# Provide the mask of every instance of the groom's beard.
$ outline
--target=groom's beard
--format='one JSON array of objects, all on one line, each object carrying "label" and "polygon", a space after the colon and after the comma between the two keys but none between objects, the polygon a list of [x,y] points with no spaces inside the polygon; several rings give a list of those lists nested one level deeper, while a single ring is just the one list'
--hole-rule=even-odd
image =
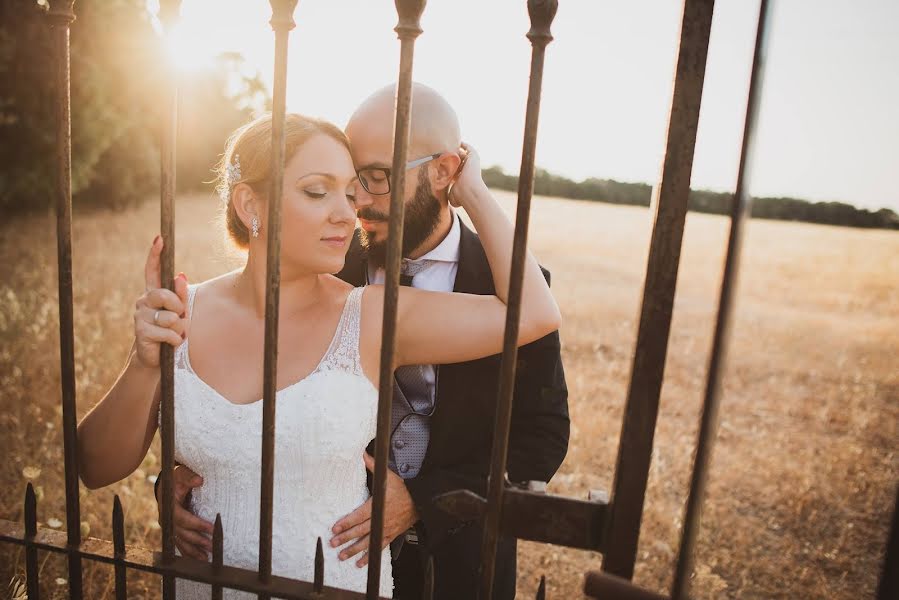
[{"label": "groom's beard", "polygon": [[[439,224],[441,207],[439,200],[432,193],[426,169],[420,169],[417,184],[413,199],[405,204],[403,235],[402,256],[406,257],[426,240],[437,228]],[[381,268],[385,266],[388,240],[373,240],[364,229],[360,229],[360,241],[363,248],[367,250],[368,260],[375,268]],[[388,216],[368,207],[358,211],[358,216],[363,219],[371,221],[388,221]]]}]

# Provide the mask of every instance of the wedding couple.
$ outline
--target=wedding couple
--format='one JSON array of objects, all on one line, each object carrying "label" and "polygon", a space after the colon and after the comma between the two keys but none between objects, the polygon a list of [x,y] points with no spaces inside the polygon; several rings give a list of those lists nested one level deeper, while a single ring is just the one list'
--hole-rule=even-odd
[{"label": "wedding couple", "polygon": [[[273,574],[310,580],[317,537],[325,543],[325,585],[359,591],[366,588],[371,506],[366,469],[373,470],[373,460],[366,450],[375,436],[388,217],[393,130],[394,86],[374,92],[353,114],[344,132],[330,123],[293,114],[287,116],[283,199],[273,522]],[[381,596],[405,599],[419,598],[426,557],[434,558],[435,598],[475,598],[477,592],[482,526],[441,512],[431,500],[438,494],[463,487],[485,495],[494,425],[514,229],[482,180],[478,154],[462,144],[456,113],[436,91],[415,83],[405,191],[404,272],[398,303],[395,377],[384,536],[373,544],[373,551],[391,547],[381,563]],[[135,342],[123,373],[104,397],[78,424],[81,479],[90,488],[108,485],[131,474],[144,459],[158,425],[160,344],[175,346],[175,535],[179,553],[208,561],[214,515],[222,514],[225,564],[254,570],[258,565],[262,401],[261,351],[264,335],[267,205],[271,171],[271,118],[265,116],[237,130],[227,144],[219,174],[228,235],[248,255],[244,268],[196,285],[179,273],[173,293],[160,287],[159,266],[163,241],[155,239],[146,264],[147,291],[138,299],[134,316]],[[538,263],[528,254],[523,284],[518,362],[508,464],[510,482],[548,481],[565,457],[569,431],[566,388],[559,347],[560,312]],[[513,598],[515,593],[516,540],[502,537],[498,547],[495,598]],[[208,585],[178,580],[177,598],[208,598]],[[464,226],[452,207],[464,207],[478,233]],[[226,598],[250,598],[249,594],[226,589]]]}]

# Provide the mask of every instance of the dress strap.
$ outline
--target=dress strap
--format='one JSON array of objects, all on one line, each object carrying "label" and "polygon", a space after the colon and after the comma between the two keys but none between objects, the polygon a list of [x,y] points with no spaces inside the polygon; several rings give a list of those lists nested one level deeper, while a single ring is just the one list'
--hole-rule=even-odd
[{"label": "dress strap", "polygon": [[200,284],[188,284],[188,303],[187,312],[188,318],[192,315],[194,302],[196,294],[196,291]]},{"label": "dress strap", "polygon": [[[187,340],[175,349],[174,358],[175,368],[185,369],[190,370],[188,347],[188,341]],[[189,321],[192,317],[194,302],[196,296],[196,292],[200,284],[188,284],[187,315]]]},{"label": "dress strap", "polygon": [[360,287],[352,289],[347,298],[333,340],[326,354],[321,363],[321,369],[334,369],[357,374],[362,374],[361,360],[359,348],[359,342],[361,331],[361,299],[365,288]]}]

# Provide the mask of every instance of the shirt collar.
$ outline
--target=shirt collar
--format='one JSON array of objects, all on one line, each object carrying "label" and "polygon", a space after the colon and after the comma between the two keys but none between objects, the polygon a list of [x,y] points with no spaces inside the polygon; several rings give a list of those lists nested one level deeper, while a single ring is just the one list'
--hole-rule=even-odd
[{"label": "shirt collar", "polygon": [[[458,263],[460,254],[461,232],[460,217],[451,208],[453,222],[449,232],[438,246],[418,259],[419,260],[429,260],[454,264]],[[379,279],[377,273],[384,274],[384,267],[376,268],[370,263],[368,263],[368,278],[369,282],[374,282]]]}]

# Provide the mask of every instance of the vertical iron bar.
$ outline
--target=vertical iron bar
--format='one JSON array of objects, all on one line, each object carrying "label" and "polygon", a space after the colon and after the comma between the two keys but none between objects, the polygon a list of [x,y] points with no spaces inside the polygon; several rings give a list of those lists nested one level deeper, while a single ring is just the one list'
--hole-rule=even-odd
[{"label": "vertical iron bar", "polygon": [[[259,580],[267,584],[271,580],[273,499],[275,417],[277,384],[277,362],[280,284],[281,204],[283,188],[285,143],[286,93],[288,42],[289,33],[295,26],[293,15],[298,0],[270,0],[272,15],[270,23],[275,35],[274,78],[273,94],[271,187],[268,202],[267,239],[265,332],[264,345],[264,379],[263,400],[261,500],[259,542]],[[259,594],[259,599],[268,599],[268,594]]]},{"label": "vertical iron bar", "polygon": [[112,521],[114,552],[115,560],[114,564],[115,582],[115,590],[116,600],[127,600],[127,590],[126,567],[123,561],[126,556],[124,528],[124,517],[119,495],[114,495],[114,503],[112,515]]},{"label": "vertical iron bar", "polygon": [[37,548],[32,544],[37,531],[36,504],[36,498],[32,483],[30,481],[27,485],[24,505],[25,529],[25,549],[26,571],[26,591],[28,600],[39,600],[39,583],[38,579],[39,569],[37,559]]},{"label": "vertical iron bar", "polygon": [[402,255],[404,212],[405,166],[407,155],[411,117],[413,57],[415,40],[422,32],[420,20],[427,0],[395,0],[398,17],[398,23],[394,30],[401,42],[400,64],[396,95],[393,152],[391,179],[390,217],[388,227],[388,248],[386,265],[382,336],[379,377],[379,395],[375,449],[375,465],[372,490],[373,494],[367,585],[367,599],[374,600],[379,597],[380,573],[382,558],[381,546],[386,490],[386,473],[389,450],[389,437],[395,366],[394,362],[400,262]]},{"label": "vertical iron bar", "polygon": [[323,549],[321,537],[320,536],[317,540],[314,564],[313,591],[317,593],[321,593],[323,589],[324,579],[324,562]]},{"label": "vertical iron bar", "polygon": [[[162,91],[162,101],[166,107],[162,117],[160,141],[160,231],[164,244],[161,259],[161,286],[174,291],[174,253],[175,249],[174,226],[175,161],[177,126],[178,87],[175,66],[169,62],[166,66],[166,86]],[[173,483],[175,426],[174,417],[174,349],[166,343],[160,346],[161,427],[160,432],[162,452],[161,491],[162,552],[164,561],[172,561],[175,557],[173,525],[174,504]],[[170,32],[178,18],[181,0],[160,0],[159,17],[166,33]],[[173,600],[175,593],[175,578],[170,575],[163,575],[163,600]]]},{"label": "vertical iron bar", "polygon": [[656,188],[654,201],[655,213],[636,344],[618,451],[608,525],[604,533],[607,551],[603,558],[602,569],[629,580],[633,575],[664,370],[690,184],[690,180],[714,4],[714,0],[685,0],[667,136],[667,143],[660,181]]},{"label": "vertical iron bar", "polygon": [[77,457],[76,388],[74,350],[72,261],[71,149],[70,45],[70,27],[75,18],[73,8],[74,0],[52,0],[48,14],[52,31],[56,62],[56,123],[57,175],[56,200],[61,373],[67,539],[69,550],[67,554],[70,598],[80,599],[82,595],[81,560],[76,551],[81,541],[80,526],[79,475]]},{"label": "vertical iron bar", "polygon": [[[219,574],[223,563],[223,533],[220,513],[217,513],[214,525],[213,539],[212,566],[213,572]],[[211,588],[211,600],[222,600],[223,596],[223,587],[219,584],[213,584]]]},{"label": "vertical iron bar", "polygon": [[744,224],[750,211],[751,199],[747,191],[747,182],[751,180],[752,168],[756,152],[755,141],[771,15],[768,0],[761,0],[739,165],[731,216],[731,229],[725,261],[716,325],[711,354],[690,489],[685,510],[684,527],[671,594],[673,600],[685,600],[689,592],[695,542],[700,528],[702,503],[707,481],[707,468],[711,458],[717,431],[723,369],[726,363],[733,311],[733,299],[737,285]]},{"label": "vertical iron bar", "polygon": [[532,45],[532,54],[523,147],[519,179],[518,198],[505,328],[504,347],[501,367],[499,392],[495,415],[495,432],[493,442],[481,555],[480,599],[485,600],[491,598],[494,583],[496,550],[498,544],[513,398],[524,268],[527,252],[527,242],[530,208],[535,178],[535,155],[545,53],[546,46],[553,38],[549,29],[559,6],[557,0],[529,0],[527,4],[531,25],[527,36]]}]

